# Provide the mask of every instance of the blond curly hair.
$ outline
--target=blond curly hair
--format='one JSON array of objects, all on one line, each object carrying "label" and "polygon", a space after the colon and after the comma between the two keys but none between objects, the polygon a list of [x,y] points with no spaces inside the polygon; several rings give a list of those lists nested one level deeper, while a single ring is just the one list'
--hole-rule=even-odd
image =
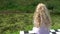
[{"label": "blond curly hair", "polygon": [[47,8],[46,9],[46,5],[42,3],[39,3],[37,6],[33,17],[34,21],[34,27],[40,27],[41,25],[41,23],[44,23],[48,28],[50,26],[51,22],[50,15]]}]

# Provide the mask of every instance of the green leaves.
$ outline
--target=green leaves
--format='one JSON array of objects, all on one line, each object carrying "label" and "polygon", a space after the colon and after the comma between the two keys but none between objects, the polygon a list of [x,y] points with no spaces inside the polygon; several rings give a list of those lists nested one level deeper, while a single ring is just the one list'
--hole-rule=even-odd
[{"label": "green leaves", "polygon": [[[60,0],[0,0],[0,10],[13,10],[12,13],[14,11],[15,13],[15,10],[23,13],[23,12],[26,13],[31,13],[32,11],[32,14],[35,10],[35,7],[39,4],[37,3],[42,3],[46,4],[46,5],[49,10],[54,10],[51,12],[57,12],[55,11],[60,12]],[[6,12],[10,12],[12,11],[8,11]]]}]

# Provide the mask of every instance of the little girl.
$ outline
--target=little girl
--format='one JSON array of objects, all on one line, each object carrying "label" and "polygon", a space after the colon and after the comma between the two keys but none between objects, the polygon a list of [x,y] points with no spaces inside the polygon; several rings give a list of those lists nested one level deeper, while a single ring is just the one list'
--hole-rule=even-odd
[{"label": "little girl", "polygon": [[35,32],[37,34],[49,34],[51,21],[50,19],[50,15],[47,8],[46,7],[43,3],[39,3],[37,6],[36,10],[33,17],[34,19],[34,23],[33,32]]}]

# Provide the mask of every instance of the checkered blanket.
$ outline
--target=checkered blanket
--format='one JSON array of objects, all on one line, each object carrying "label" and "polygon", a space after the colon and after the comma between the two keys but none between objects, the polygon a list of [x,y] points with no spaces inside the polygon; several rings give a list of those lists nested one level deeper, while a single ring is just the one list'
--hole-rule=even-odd
[{"label": "checkered blanket", "polygon": [[[51,29],[50,32],[50,34],[60,34],[60,29],[54,30],[55,29]],[[20,31],[20,34],[37,34],[32,31]]]}]

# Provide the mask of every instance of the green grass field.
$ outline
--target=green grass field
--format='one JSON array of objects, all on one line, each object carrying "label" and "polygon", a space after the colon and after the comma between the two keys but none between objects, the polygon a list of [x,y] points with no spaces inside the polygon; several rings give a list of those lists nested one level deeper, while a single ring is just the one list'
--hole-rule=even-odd
[{"label": "green grass field", "polygon": [[[33,13],[22,13],[18,14],[0,14],[0,33],[3,34],[19,34],[19,31],[22,30],[31,30],[33,26]],[[51,20],[52,22],[51,29],[60,29],[60,16],[56,14],[51,14]]]}]

